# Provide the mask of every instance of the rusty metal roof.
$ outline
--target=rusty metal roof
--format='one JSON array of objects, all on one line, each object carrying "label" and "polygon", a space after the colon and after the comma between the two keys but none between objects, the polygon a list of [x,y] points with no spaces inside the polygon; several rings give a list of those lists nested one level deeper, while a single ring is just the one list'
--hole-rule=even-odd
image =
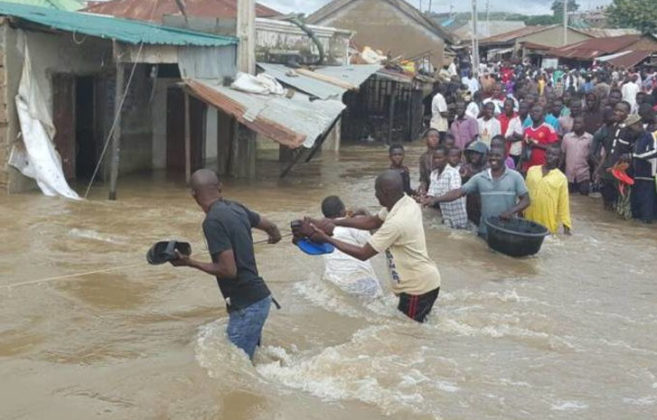
[{"label": "rusty metal roof", "polygon": [[309,148],[313,146],[316,140],[330,128],[332,124],[345,108],[344,104],[337,100],[310,100],[309,96],[297,92],[290,98],[278,95],[262,95],[243,92],[222,85],[215,81],[195,79],[184,80],[191,94],[233,116],[241,123],[253,130],[281,144],[291,148],[305,147]]},{"label": "rusty metal roof", "polygon": [[[165,15],[182,15],[175,0],[114,0],[105,2],[90,2],[88,7],[84,11],[94,13],[145,21],[162,22]],[[235,18],[237,14],[237,0],[185,0],[186,10],[189,16],[216,18]],[[256,17],[273,17],[282,13],[260,4],[256,4]]]},{"label": "rusty metal roof", "polygon": [[167,27],[150,23],[89,14],[85,13],[63,11],[35,6],[29,6],[12,3],[0,2],[0,15],[13,17],[55,29],[101,38],[111,39],[130,44],[170,45],[183,46],[210,46],[214,47],[234,45],[239,41],[233,37],[221,36]]},{"label": "rusty metal roof", "polygon": [[614,66],[625,68],[631,68],[642,62],[642,61],[651,56],[654,53],[650,51],[628,51],[630,50],[615,54],[605,57],[598,57],[598,60],[605,61],[610,64]]},{"label": "rusty metal roof", "polygon": [[624,35],[624,36],[601,38],[594,38],[568,45],[550,50],[550,53],[558,57],[569,58],[584,60],[592,60],[599,56],[610,54],[621,51],[625,49],[630,49],[632,45],[638,42],[643,37],[640,35]]}]

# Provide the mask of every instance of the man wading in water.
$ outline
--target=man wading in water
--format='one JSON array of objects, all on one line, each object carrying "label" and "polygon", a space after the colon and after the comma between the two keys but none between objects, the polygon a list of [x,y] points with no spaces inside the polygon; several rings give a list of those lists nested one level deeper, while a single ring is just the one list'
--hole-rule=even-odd
[{"label": "man wading in water", "polygon": [[203,229],[212,263],[199,262],[179,253],[177,260],[172,261],[173,266],[186,266],[194,268],[216,277],[221,292],[224,297],[229,317],[227,334],[230,341],[245,352],[252,359],[257,345],[259,345],[264,324],[267,318],[272,300],[270,292],[263,279],[259,276],[255,259],[251,231],[252,227],[264,231],[269,235],[269,243],[273,244],[281,241],[281,235],[276,225],[240,204],[223,199],[221,184],[216,174],[208,169],[200,169],[192,175],[190,183],[193,197],[206,214],[203,224]]},{"label": "man wading in water", "polygon": [[[399,297],[398,309],[411,319],[420,322],[424,322],[438,296],[441,280],[439,272],[434,262],[430,260],[427,251],[421,208],[412,198],[404,194],[402,178],[397,170],[388,170],[377,177],[375,184],[376,198],[383,207],[377,216],[360,216],[343,219],[312,221],[313,234],[312,239],[318,242],[328,242],[344,253],[364,261],[380,253],[385,253],[392,278],[392,290]],[[329,237],[335,226],[368,230],[378,229],[367,243],[362,246],[354,245]]]}]

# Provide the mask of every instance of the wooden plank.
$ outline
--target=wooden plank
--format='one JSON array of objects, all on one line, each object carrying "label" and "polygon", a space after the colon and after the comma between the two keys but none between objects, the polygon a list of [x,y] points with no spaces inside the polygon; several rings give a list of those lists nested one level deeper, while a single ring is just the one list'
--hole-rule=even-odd
[{"label": "wooden plank", "polygon": [[191,129],[190,106],[190,100],[189,95],[185,92],[184,97],[185,128],[184,147],[185,145],[185,178],[187,183],[189,183],[191,176]]},{"label": "wooden plank", "polygon": [[328,83],[332,84],[347,90],[358,90],[359,86],[353,84],[337,78],[321,74],[310,70],[304,69],[295,69],[296,73],[322,81]]},{"label": "wooden plank", "polygon": [[121,100],[125,87],[124,77],[125,79],[125,71],[123,63],[116,63],[116,76],[114,105],[115,125],[112,139],[111,150],[110,185],[109,200],[116,200],[117,194],[117,184],[119,168],[121,131]]}]

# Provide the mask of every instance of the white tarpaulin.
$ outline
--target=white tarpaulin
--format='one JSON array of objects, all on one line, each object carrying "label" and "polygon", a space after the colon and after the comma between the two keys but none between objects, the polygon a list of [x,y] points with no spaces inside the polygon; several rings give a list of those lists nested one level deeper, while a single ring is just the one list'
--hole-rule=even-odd
[{"label": "white tarpaulin", "polygon": [[72,199],[79,199],[77,193],[70,188],[63,173],[61,159],[54,146],[53,140],[55,133],[55,128],[45,99],[34,77],[26,36],[22,36],[23,42],[24,64],[18,94],[15,99],[21,128],[22,139],[24,147],[13,147],[9,163],[20,171],[23,175],[35,179],[42,192],[49,197],[59,195]]}]

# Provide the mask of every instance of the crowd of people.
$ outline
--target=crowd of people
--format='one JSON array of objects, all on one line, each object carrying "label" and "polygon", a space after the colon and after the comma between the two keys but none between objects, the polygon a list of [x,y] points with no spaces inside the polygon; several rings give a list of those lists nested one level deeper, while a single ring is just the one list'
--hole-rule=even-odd
[{"label": "crowd of people", "polygon": [[[479,235],[486,237],[486,220],[491,217],[510,218],[519,215],[543,225],[552,233],[572,231],[568,194],[601,194],[605,208],[650,224],[657,216],[657,117],[657,72],[622,71],[607,67],[593,68],[583,72],[562,67],[546,71],[529,66],[501,64],[483,69],[481,77],[473,78],[469,68],[458,69],[455,62],[439,71],[441,80],[432,99],[430,125],[423,135],[427,148],[419,160],[419,184],[413,188],[402,145],[389,147],[390,167],[377,177],[373,191],[382,208],[377,214],[358,212],[350,214],[338,196],[329,196],[320,204],[324,219],[305,218],[293,226],[294,239],[305,238],[335,246],[335,252],[325,255],[325,278],[347,293],[368,299],[378,298],[383,290],[368,260],[380,253],[385,256],[390,273],[392,291],[399,298],[397,308],[409,318],[424,323],[440,293],[441,273],[428,255],[421,205],[440,209],[444,223],[454,229],[467,229],[477,225]],[[191,177],[192,195],[207,216],[202,224],[212,262],[203,262],[178,253],[174,266],[191,267],[216,277],[229,314],[227,333],[229,340],[252,358],[258,344],[272,303],[277,304],[257,270],[251,234],[253,228],[267,232],[271,244],[281,241],[280,231],[273,223],[242,205],[223,198],[221,183],[214,172],[202,169]]]},{"label": "crowd of people", "polygon": [[[439,162],[445,153],[454,159],[448,159],[450,166],[460,171],[462,187],[475,175],[491,168],[487,157],[497,148],[505,149],[502,157],[508,168],[518,171],[525,179],[531,202],[524,216],[545,225],[554,233],[560,224],[569,233],[568,192],[586,195],[600,195],[606,209],[615,211],[625,218],[634,218],[649,224],[657,218],[657,191],[655,178],[657,171],[657,69],[626,70],[605,66],[595,66],[585,70],[576,70],[561,66],[555,69],[541,69],[525,64],[498,63],[494,65],[482,65],[480,77],[473,77],[470,66],[459,70],[456,60],[438,72],[439,81],[431,101],[429,127],[424,136],[427,143],[427,152],[421,156],[419,186],[415,193],[426,205],[440,203],[444,218],[452,227],[461,228],[461,224],[452,222],[455,212],[444,205],[444,197],[438,200],[437,194],[444,193],[445,178],[453,179],[453,172],[449,169],[444,176]],[[470,222],[479,223],[480,197],[471,196],[469,187],[462,190],[468,193],[466,205]]]}]

